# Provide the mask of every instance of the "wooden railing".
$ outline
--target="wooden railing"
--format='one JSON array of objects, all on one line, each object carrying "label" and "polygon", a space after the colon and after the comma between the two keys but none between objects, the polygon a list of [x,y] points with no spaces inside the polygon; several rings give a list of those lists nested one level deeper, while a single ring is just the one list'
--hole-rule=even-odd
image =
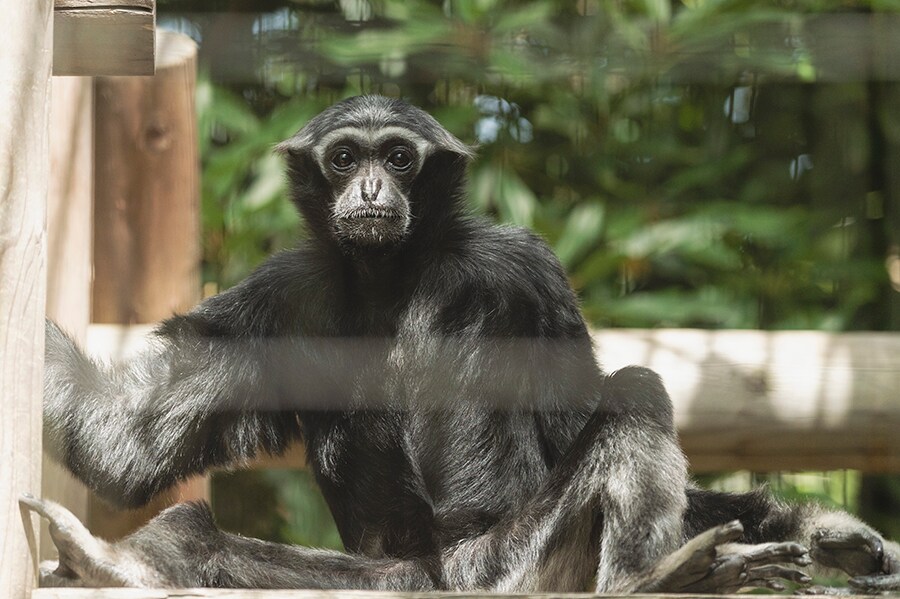
[{"label": "wooden railing", "polygon": [[[744,330],[711,331],[679,329],[657,330],[610,330],[594,333],[597,360],[609,371],[634,363],[649,367],[660,373],[674,403],[676,423],[685,451],[695,472],[747,469],[760,471],[856,468],[870,472],[900,472],[900,346],[900,335],[885,333],[828,333],[808,331],[767,332]],[[139,350],[150,327],[89,326],[87,351],[118,360]],[[294,447],[285,457],[261,460],[257,466],[271,467],[303,464],[302,450]]]}]

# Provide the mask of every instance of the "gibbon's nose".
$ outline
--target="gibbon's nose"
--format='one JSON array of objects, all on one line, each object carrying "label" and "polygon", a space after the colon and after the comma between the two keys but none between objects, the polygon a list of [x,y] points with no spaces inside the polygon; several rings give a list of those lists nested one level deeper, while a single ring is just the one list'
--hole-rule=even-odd
[{"label": "gibbon's nose", "polygon": [[382,185],[380,178],[368,177],[361,180],[361,188],[360,188],[362,200],[367,203],[373,203],[376,201]]}]

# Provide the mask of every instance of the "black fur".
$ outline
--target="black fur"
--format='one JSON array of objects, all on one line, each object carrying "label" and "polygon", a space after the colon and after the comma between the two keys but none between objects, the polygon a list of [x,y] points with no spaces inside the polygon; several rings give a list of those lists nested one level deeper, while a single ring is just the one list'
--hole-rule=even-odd
[{"label": "black fur", "polygon": [[[596,366],[588,332],[562,267],[546,244],[528,230],[493,225],[464,213],[463,194],[469,150],[421,110],[397,101],[365,96],[332,107],[279,147],[286,157],[294,200],[312,233],[299,248],[272,257],[239,285],[160,325],[155,348],[130,364],[106,368],[88,362],[52,324],[48,324],[46,423],[62,459],[77,475],[112,502],[135,507],[186,476],[254,456],[260,450],[278,454],[297,438],[305,442],[310,466],[330,506],[349,555],[269,544],[219,532],[202,506],[175,507],[123,543],[173,586],[405,588],[584,591],[594,577],[600,591],[679,590],[694,588],[661,575],[656,565],[688,538],[739,517],[751,542],[782,540],[799,534],[798,515],[761,494],[734,496],[689,489],[672,422],[672,407],[659,379],[647,369],[631,368],[609,376]],[[335,207],[360,180],[330,170],[318,142],[342,126],[375,132],[396,126],[417,134],[416,176],[382,174],[378,182],[393,186],[391,202],[407,201],[410,218],[401,238],[362,244],[335,223]],[[382,150],[357,148],[361,160]]]}]

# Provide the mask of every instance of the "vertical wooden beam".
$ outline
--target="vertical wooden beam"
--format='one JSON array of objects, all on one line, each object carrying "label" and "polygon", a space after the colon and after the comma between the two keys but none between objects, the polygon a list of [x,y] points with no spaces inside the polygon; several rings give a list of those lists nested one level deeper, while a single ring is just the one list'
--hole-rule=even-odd
[{"label": "vertical wooden beam", "polygon": [[0,2],[0,21],[4,27],[4,48],[0,66],[0,171],[0,424],[0,596],[21,599],[29,595],[34,582],[34,572],[17,501],[20,493],[40,493],[41,418],[45,295],[45,217],[49,175],[48,130],[52,41],[52,0],[31,0],[27,2]]},{"label": "vertical wooden beam", "polygon": [[[199,165],[197,127],[194,102],[197,48],[193,41],[182,33],[158,32],[156,74],[152,77],[97,77],[95,88],[95,193],[93,322],[130,324],[151,323],[190,309],[201,299],[200,262]],[[207,497],[207,480],[198,477],[159,497],[144,509],[120,513],[99,502],[91,501],[89,522],[93,533],[116,539],[136,528],[164,507],[180,500]]]},{"label": "vertical wooden beam", "polygon": [[[90,320],[90,311],[93,205],[93,80],[87,77],[52,77],[52,92],[50,140],[50,188],[47,212],[48,283],[47,292],[47,316],[58,323],[83,345]],[[87,516],[87,489],[63,467],[45,455],[43,462],[42,496],[63,504],[84,522]],[[41,532],[41,559],[55,558],[56,548],[50,539],[45,520]]]},{"label": "vertical wooden beam", "polygon": [[100,323],[134,324],[153,322],[192,308],[200,299],[199,159],[194,98],[196,71],[196,45],[186,35],[161,31],[158,36],[157,74],[152,77],[97,77],[95,87],[95,183],[94,276],[92,321]]},{"label": "vertical wooden beam", "polygon": [[88,77],[52,77],[52,91],[50,145],[50,185],[47,214],[48,273],[47,314],[82,343],[90,320],[92,264],[93,194],[93,80]]}]

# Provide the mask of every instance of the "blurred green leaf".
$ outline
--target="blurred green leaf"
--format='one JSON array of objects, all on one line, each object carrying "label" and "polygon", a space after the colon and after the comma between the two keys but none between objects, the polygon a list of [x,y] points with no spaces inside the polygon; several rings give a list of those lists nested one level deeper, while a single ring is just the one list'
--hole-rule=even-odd
[{"label": "blurred green leaf", "polygon": [[498,184],[495,193],[495,201],[500,218],[504,221],[523,226],[531,226],[538,206],[537,198],[527,185],[514,173],[505,170],[500,172],[496,180]]},{"label": "blurred green leaf", "polygon": [[598,242],[602,236],[606,208],[601,202],[592,202],[578,205],[572,211],[567,220],[564,228],[555,246],[555,252],[564,266],[571,268],[576,260],[582,256],[590,247]]},{"label": "blurred green leaf", "polygon": [[537,23],[541,23],[552,17],[555,8],[548,2],[543,2],[517,3],[515,10],[509,10],[500,13],[496,25],[492,28],[495,33],[516,33],[524,29],[532,29]]}]

